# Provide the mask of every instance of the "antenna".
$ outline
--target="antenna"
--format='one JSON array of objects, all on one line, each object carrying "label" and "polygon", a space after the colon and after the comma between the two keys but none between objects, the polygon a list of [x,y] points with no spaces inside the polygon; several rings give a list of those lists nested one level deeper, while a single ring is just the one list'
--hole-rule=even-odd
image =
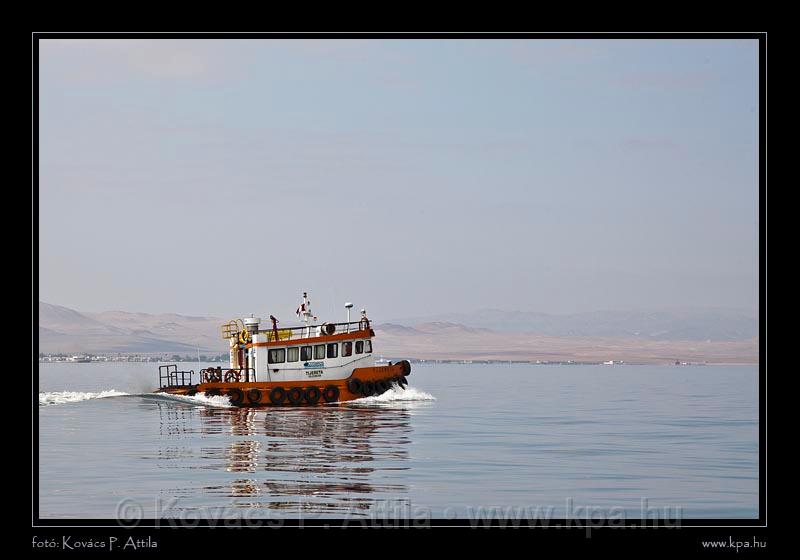
[{"label": "antenna", "polygon": [[353,306],[353,303],[349,302],[345,302],[345,307],[347,310],[347,321],[346,332],[349,332],[350,322],[350,310]]}]

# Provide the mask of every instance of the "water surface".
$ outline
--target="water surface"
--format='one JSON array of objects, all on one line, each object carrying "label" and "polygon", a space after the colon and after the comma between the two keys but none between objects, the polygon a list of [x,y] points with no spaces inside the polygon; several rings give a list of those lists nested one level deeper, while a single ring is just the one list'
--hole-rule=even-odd
[{"label": "water surface", "polygon": [[474,517],[488,512],[500,515],[509,507],[539,516],[580,516],[588,511],[621,512],[630,517],[676,514],[684,518],[753,518],[758,516],[758,371],[756,366],[588,366],[566,365],[413,365],[409,388],[350,405],[254,410],[225,407],[226,398],[176,399],[148,394],[158,381],[156,363],[63,364],[39,365],[39,513],[42,518],[112,518],[126,516],[203,518],[238,517]]}]

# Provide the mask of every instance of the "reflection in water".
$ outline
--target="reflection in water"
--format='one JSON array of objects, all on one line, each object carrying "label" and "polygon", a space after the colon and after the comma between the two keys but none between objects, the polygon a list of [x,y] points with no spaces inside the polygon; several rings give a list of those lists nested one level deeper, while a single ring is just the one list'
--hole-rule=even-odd
[{"label": "reflection in water", "polygon": [[[653,515],[672,514],[679,505],[685,518],[753,518],[758,516],[759,464],[758,367],[717,366],[699,369],[683,366],[595,366],[439,364],[411,374],[441,400],[377,403],[373,401],[330,407],[254,411],[204,408],[201,401],[146,394],[82,400],[38,407],[38,510],[43,518],[116,518],[129,499],[141,505],[145,518],[165,516],[189,519],[334,517],[351,519],[348,512],[373,519],[459,516],[464,518],[495,510],[499,515],[538,512],[558,517],[583,515],[598,511],[614,519],[622,508],[627,519],[642,516],[644,500]],[[77,364],[40,364],[40,391],[97,393],[109,389],[136,394],[139,380],[152,381],[151,364]]]},{"label": "reflection in water", "polygon": [[[393,507],[406,502],[408,490],[404,478],[410,440],[410,411],[404,408],[363,408],[331,407],[263,409],[259,410],[201,407],[172,403],[158,403],[162,446],[155,458],[158,468],[173,470],[201,469],[218,473],[213,477],[203,476],[204,486],[191,486],[191,473],[180,476],[182,487],[162,490],[163,498],[179,498],[172,511],[204,508],[207,502],[219,503],[220,496],[229,496],[233,508],[264,508],[285,513],[364,514],[380,503],[392,502]],[[208,484],[209,480],[218,480],[219,484]]]}]

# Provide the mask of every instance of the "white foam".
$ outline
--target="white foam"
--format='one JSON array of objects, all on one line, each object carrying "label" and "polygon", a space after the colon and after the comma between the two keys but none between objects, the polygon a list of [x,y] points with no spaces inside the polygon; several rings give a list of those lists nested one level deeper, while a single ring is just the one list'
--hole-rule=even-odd
[{"label": "white foam", "polygon": [[115,390],[105,390],[98,392],[74,392],[70,391],[44,392],[39,392],[39,406],[44,406],[78,402],[93,399],[122,396],[129,395],[127,393]]},{"label": "white foam", "polygon": [[365,397],[344,403],[347,404],[355,404],[359,405],[363,404],[367,405],[409,402],[432,401],[437,399],[430,394],[412,387],[401,388],[396,384],[392,384],[390,389],[382,394],[373,396]]},{"label": "white foam", "polygon": [[204,393],[201,392],[191,396],[187,395],[181,395],[165,393],[154,393],[147,395],[149,396],[188,403],[197,405],[214,407],[229,408],[233,407],[228,396],[208,396]]},{"label": "white foam", "polygon": [[[396,403],[434,401],[435,397],[423,391],[410,387],[404,389],[393,383],[391,388],[381,395],[371,396],[345,402],[329,403],[334,404],[378,405]],[[75,392],[71,391],[39,392],[39,406],[46,406],[77,402],[94,399],[124,396],[130,396],[132,394],[115,390],[106,390],[98,392]],[[200,393],[190,396],[156,392],[138,394],[138,396],[178,401],[203,406],[230,408],[234,407],[227,396],[208,396],[204,393]]]}]

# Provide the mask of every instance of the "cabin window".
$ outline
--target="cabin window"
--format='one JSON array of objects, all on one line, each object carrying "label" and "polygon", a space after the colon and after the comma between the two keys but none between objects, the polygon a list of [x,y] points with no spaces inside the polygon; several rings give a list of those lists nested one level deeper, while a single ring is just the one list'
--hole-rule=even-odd
[{"label": "cabin window", "polygon": [[301,357],[300,359],[305,362],[311,360],[313,355],[312,352],[312,347],[310,346],[303,346],[305,347],[301,347]]},{"label": "cabin window", "polygon": [[326,358],[325,357],[325,346],[324,344],[322,345],[315,345],[314,348],[314,359],[318,359],[317,360]]},{"label": "cabin window", "polygon": [[352,342],[348,341],[342,343],[342,355],[343,357],[352,356],[353,346]]},{"label": "cabin window", "polygon": [[280,348],[282,349],[273,349],[269,350],[268,355],[268,363],[272,364],[277,363],[284,363],[285,359],[286,349]]},{"label": "cabin window", "polygon": [[371,340],[366,340],[364,341],[365,347],[365,352],[367,353],[371,353],[372,351],[372,345]]},{"label": "cabin window", "polygon": [[287,362],[297,362],[299,359],[299,347],[291,347],[287,349]]},{"label": "cabin window", "polygon": [[355,342],[355,353],[358,354],[362,354],[363,352],[364,345],[364,341],[360,340]]},{"label": "cabin window", "polygon": [[327,346],[327,357],[330,358],[336,358],[338,354],[338,343],[329,343]]}]

